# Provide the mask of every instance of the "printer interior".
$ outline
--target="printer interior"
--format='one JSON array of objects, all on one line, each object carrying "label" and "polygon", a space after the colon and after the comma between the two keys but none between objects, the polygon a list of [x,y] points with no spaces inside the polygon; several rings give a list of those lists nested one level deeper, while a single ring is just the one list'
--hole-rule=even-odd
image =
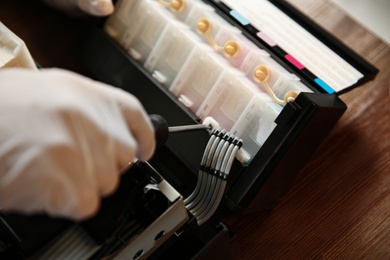
[{"label": "printer interior", "polygon": [[[253,211],[268,210],[276,204],[309,158],[331,130],[347,108],[333,89],[308,72],[290,55],[280,55],[281,49],[268,44],[264,35],[231,8],[239,7],[234,1],[136,0],[117,0],[115,13],[108,17],[94,21],[77,46],[80,57],[96,79],[123,89],[135,95],[149,113],[162,115],[170,126],[204,124],[209,117],[219,125],[212,131],[201,131],[170,134],[164,146],[157,149],[153,158],[148,162],[133,163],[123,175],[117,191],[103,200],[101,208],[96,216],[79,223],[63,219],[54,219],[45,215],[25,216],[0,212],[0,256],[15,259],[37,258],[56,259],[68,258],[77,259],[158,259],[162,258],[197,259],[216,257],[230,258],[229,245],[230,232],[220,218],[226,212],[238,214]],[[357,55],[349,52],[341,58],[351,55],[358,66],[349,65],[357,79],[355,83],[359,84],[374,77],[377,70]],[[260,1],[277,6],[287,12],[293,10],[285,1]],[[318,34],[326,35],[329,41],[337,41],[314,26]]]}]

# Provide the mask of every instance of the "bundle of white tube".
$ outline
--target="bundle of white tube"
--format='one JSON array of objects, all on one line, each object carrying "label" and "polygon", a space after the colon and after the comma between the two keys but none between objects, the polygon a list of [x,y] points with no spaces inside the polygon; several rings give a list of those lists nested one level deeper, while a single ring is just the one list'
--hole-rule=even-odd
[{"label": "bundle of white tube", "polygon": [[223,129],[217,128],[212,134],[207,145],[202,159],[198,176],[198,182],[192,194],[184,200],[186,207],[197,219],[198,225],[201,225],[211,218],[217,209],[223,197],[227,183],[227,179],[235,157],[237,152],[242,145],[242,140],[238,139],[232,134]]}]

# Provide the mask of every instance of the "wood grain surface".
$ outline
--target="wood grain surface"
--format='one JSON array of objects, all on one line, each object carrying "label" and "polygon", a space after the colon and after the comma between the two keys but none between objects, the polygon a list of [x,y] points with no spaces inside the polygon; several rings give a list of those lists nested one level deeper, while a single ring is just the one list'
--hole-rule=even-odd
[{"label": "wood grain surface", "polygon": [[225,220],[237,233],[232,245],[234,259],[390,259],[390,100],[389,96],[390,76],[390,47],[347,16],[334,5],[324,0],[311,1],[303,0],[292,0],[292,4],[366,59],[380,70],[375,80],[340,96],[348,106],[348,110],[299,176],[288,192],[272,212],[265,214],[253,214],[245,216],[232,216]]},{"label": "wood grain surface", "polygon": [[[341,99],[348,105],[348,110],[303,170],[280,202],[271,212],[250,214],[237,216],[226,216],[224,220],[235,234],[232,240],[232,250],[234,259],[390,259],[390,115],[389,87],[390,81],[390,47],[343,13],[340,9],[326,0],[309,1],[305,0],[290,0],[291,3],[381,70],[375,80],[342,95]],[[25,40],[33,55],[44,67],[61,67],[87,74],[74,53],[74,47],[77,39],[80,35],[84,18],[72,18],[50,9],[38,1],[28,0],[2,0],[0,4],[0,20]]]}]

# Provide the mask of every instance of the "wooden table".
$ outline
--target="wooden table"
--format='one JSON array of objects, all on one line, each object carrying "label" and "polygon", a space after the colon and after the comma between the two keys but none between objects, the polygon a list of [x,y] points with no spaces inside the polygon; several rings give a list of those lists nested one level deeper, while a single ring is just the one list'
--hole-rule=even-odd
[{"label": "wooden table", "polygon": [[[341,96],[349,108],[337,125],[315,154],[277,206],[270,213],[256,213],[238,216],[226,216],[225,221],[236,234],[231,242],[234,259],[321,259],[390,259],[390,120],[389,116],[390,100],[389,95],[390,73],[390,47],[355,22],[327,0],[308,1],[304,0],[290,0],[294,5],[336,36],[378,68],[380,72],[374,81],[368,83]],[[4,0],[0,5],[0,20],[27,42],[33,56],[45,67],[61,67],[87,74],[87,70],[81,65],[73,50],[76,40],[82,31],[83,18],[71,18],[50,9],[38,1],[28,0]]]}]

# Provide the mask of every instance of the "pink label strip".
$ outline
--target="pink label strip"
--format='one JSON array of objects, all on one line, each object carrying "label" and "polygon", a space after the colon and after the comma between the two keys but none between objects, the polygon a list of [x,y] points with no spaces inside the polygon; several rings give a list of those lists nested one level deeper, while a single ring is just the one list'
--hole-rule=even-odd
[{"label": "pink label strip", "polygon": [[296,67],[301,70],[305,68],[306,67],[302,64],[291,55],[290,54],[286,54],[285,57],[286,59]]}]

